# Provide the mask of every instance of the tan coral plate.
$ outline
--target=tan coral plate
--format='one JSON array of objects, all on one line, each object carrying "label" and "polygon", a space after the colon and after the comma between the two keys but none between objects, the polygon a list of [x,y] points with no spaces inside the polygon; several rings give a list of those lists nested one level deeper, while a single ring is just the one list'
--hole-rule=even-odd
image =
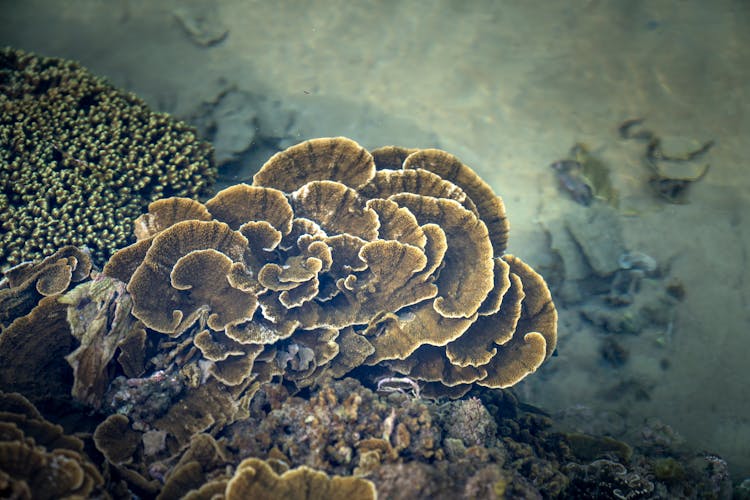
[{"label": "tan coral plate", "polygon": [[[348,138],[311,139],[272,156],[254,177],[253,183],[230,186],[203,204],[186,198],[156,200],[135,223],[137,242],[117,252],[104,268],[104,274],[125,282],[133,300],[133,314],[148,328],[176,338],[199,322],[201,330],[194,340],[218,380],[235,385],[259,375],[285,372],[293,381],[318,376],[330,365],[339,376],[361,364],[385,364],[392,370],[425,382],[425,394],[459,396],[475,383],[487,387],[510,387],[538,368],[555,350],[557,314],[544,279],[516,256],[504,254],[509,228],[502,199],[471,169],[451,154],[439,150],[386,147],[370,152]],[[344,352],[342,348],[356,346],[357,353]],[[233,375],[219,375],[231,367]]]}]

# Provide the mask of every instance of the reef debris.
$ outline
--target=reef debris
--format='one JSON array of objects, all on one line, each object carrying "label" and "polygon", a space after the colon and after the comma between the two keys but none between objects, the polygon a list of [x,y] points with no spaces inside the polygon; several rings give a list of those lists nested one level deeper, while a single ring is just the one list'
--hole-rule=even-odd
[{"label": "reef debris", "polygon": [[[19,395],[0,393],[0,494],[44,498],[56,498],[70,491],[85,496],[172,498],[276,498],[308,498],[301,494],[309,487],[329,497],[374,498],[376,493],[389,498],[512,498],[646,498],[730,498],[732,485],[726,462],[716,455],[691,452],[652,424],[643,429],[643,441],[632,447],[613,438],[553,432],[551,418],[522,405],[510,391],[478,391],[465,401],[442,402],[412,399],[401,393],[380,394],[347,377],[313,389],[305,398],[290,394],[288,388],[279,383],[265,383],[251,403],[248,416],[226,427],[218,436],[196,431],[183,446],[176,447],[164,433],[135,428],[130,418],[114,412],[90,432],[81,434],[88,442],[64,433],[61,427],[44,420],[34,406]],[[98,467],[85,453],[96,448],[107,461]],[[142,381],[142,385],[164,379],[161,374]]]},{"label": "reef debris", "polygon": [[556,177],[560,186],[571,195],[574,201],[582,205],[589,206],[593,198],[593,189],[590,183],[585,177],[582,172],[583,170],[582,166],[578,161],[569,159],[555,161],[550,166],[555,172]]},{"label": "reef debris", "polygon": [[700,146],[682,153],[665,152],[663,144],[665,140],[652,131],[642,127],[644,118],[627,119],[617,128],[622,139],[632,139],[647,143],[643,158],[645,164],[651,173],[648,183],[661,199],[674,204],[683,204],[688,202],[688,194],[690,186],[704,177],[709,171],[709,164],[702,165],[696,170],[693,164],[705,156],[714,145],[714,140],[703,142]]},{"label": "reef debris", "polygon": [[420,389],[418,383],[409,377],[385,377],[377,381],[377,391],[386,393],[391,392],[397,392],[403,394],[409,394],[415,398],[420,398]]},{"label": "reef debris", "polygon": [[67,305],[67,318],[71,333],[79,343],[78,347],[65,358],[74,370],[74,383],[71,391],[74,398],[96,409],[100,407],[102,398],[110,383],[108,366],[118,350],[120,360],[128,360],[127,364],[122,362],[124,371],[139,373],[142,369],[143,360],[142,343],[138,341],[146,335],[142,325],[131,314],[132,302],[126,292],[124,283],[99,275],[92,280],[85,282],[60,298],[57,302]]}]

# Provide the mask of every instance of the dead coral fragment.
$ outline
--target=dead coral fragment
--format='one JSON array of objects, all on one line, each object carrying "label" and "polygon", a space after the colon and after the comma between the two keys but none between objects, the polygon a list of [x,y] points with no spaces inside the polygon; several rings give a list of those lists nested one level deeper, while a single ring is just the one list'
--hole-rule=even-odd
[{"label": "dead coral fragment", "polygon": [[632,139],[647,142],[645,153],[643,159],[645,164],[651,172],[649,183],[656,194],[667,202],[675,204],[687,204],[690,186],[700,180],[708,173],[709,163],[699,167],[694,163],[704,157],[714,145],[714,141],[710,140],[703,143],[697,148],[695,144],[691,144],[685,148],[696,148],[680,153],[669,153],[665,152],[662,139],[653,131],[643,128],[644,119],[639,118],[625,120],[619,127],[620,136],[624,139]]},{"label": "dead coral fragment", "polygon": [[580,143],[576,143],[571,149],[569,154],[571,158],[557,161],[549,166],[554,170],[561,188],[567,191],[576,202],[586,206],[590,205],[593,199],[597,198],[614,206],[618,205],[618,194],[610,182],[609,168],[603,161],[589,151],[587,147]]},{"label": "dead coral fragment", "polygon": [[[96,408],[101,405],[102,398],[110,382],[107,366],[114,356],[118,347],[127,356],[137,355],[132,349],[128,350],[125,344],[145,335],[142,324],[131,316],[132,302],[131,297],[125,293],[125,284],[115,279],[101,276],[97,276],[94,280],[82,284],[61,297],[58,302],[69,306],[67,310],[67,320],[72,334],[81,344],[65,358],[74,370],[74,384],[71,392],[75,398]],[[132,358],[131,366],[138,362]]]},{"label": "dead coral fragment", "polygon": [[338,377],[360,364],[387,363],[395,371],[418,380],[433,382],[433,392],[459,395],[472,382],[498,388],[512,385],[536,369],[554,351],[556,340],[556,313],[544,280],[521,260],[504,254],[508,225],[502,201],[478,175],[452,155],[438,150],[381,149],[375,158],[358,144],[342,137],[307,141],[272,157],[256,175],[252,186],[236,185],[216,194],[203,205],[180,198],[151,203],[150,212],[137,220],[138,242],[114,254],[103,273],[126,280],[133,299],[133,314],[149,328],[176,338],[197,322],[202,331],[193,341],[203,356],[202,371],[228,385],[237,387],[257,374],[262,380],[280,372],[299,387],[307,386],[330,367]]}]

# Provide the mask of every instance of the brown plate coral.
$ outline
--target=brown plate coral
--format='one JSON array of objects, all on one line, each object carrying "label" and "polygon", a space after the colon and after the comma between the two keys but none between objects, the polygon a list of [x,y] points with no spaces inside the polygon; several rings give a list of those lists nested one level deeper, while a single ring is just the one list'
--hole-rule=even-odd
[{"label": "brown plate coral", "polygon": [[339,377],[359,365],[381,365],[426,383],[425,394],[459,396],[475,383],[489,387],[510,387],[540,366],[555,350],[557,313],[543,278],[517,257],[504,254],[509,228],[502,201],[474,171],[446,152],[433,149],[412,150],[390,147],[370,152],[346,137],[305,141],[273,156],[254,177],[252,185],[242,184],[225,189],[203,204],[183,197],[156,200],[135,223],[136,243],[117,252],[104,267],[104,275],[126,282],[133,303],[132,314],[146,326],[181,344],[188,341],[199,358],[202,374],[239,391],[252,380],[263,381],[278,373],[303,388],[329,369]]},{"label": "brown plate coral", "polygon": [[77,437],[65,434],[62,427],[47,421],[31,403],[20,394],[0,391],[0,498],[29,499],[80,498],[108,498],[103,491],[104,479],[84,450],[84,443]]}]

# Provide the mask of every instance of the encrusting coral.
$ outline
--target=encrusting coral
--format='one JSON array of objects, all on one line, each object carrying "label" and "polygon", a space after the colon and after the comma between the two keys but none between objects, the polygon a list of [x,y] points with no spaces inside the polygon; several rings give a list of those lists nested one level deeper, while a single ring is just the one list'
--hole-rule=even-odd
[{"label": "encrusting coral", "polygon": [[[147,328],[199,349],[203,378],[211,377],[236,391],[251,380],[262,382],[279,373],[302,387],[310,384],[330,367],[338,377],[361,364],[382,366],[424,382],[424,394],[457,396],[466,392],[474,383],[490,387],[509,387],[537,369],[555,350],[557,315],[544,279],[518,258],[504,253],[509,230],[502,202],[484,181],[452,155],[435,149],[412,150],[390,147],[370,152],[345,137],[309,140],[275,155],[256,174],[252,185],[241,184],[222,190],[204,204],[179,196],[155,201],[135,223],[136,243],[115,253],[103,270],[104,275],[124,281],[133,302],[132,314]],[[342,344],[355,351],[343,352]]]},{"label": "encrusting coral", "polygon": [[166,196],[205,196],[217,173],[211,159],[212,146],[199,140],[194,130],[164,114],[154,113],[137,97],[114,88],[104,80],[94,76],[75,62],[37,56],[10,48],[0,49],[0,228],[0,269],[26,261],[46,257],[65,244],[88,247],[96,264],[103,264],[115,250],[131,241],[132,221],[150,201]]}]

